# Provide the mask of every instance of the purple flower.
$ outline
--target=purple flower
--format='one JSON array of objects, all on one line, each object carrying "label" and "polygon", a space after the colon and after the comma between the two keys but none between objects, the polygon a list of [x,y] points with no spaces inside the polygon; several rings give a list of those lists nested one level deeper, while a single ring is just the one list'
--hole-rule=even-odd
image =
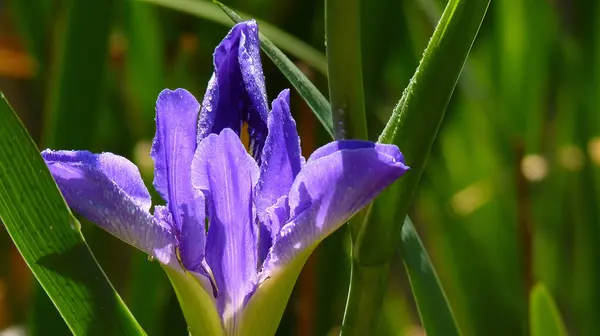
[{"label": "purple flower", "polygon": [[[220,319],[220,325],[227,334],[238,334],[245,307],[287,267],[301,258],[300,266],[317,244],[370,202],[380,192],[408,169],[397,147],[365,141],[347,140],[332,142],[318,149],[306,160],[301,156],[300,143],[289,106],[289,91],[285,90],[268,106],[260,58],[256,22],[248,21],[235,26],[214,52],[214,71],[201,107],[190,93],[182,89],[161,91],[156,104],[156,133],[151,152],[155,165],[154,187],[166,202],[166,206],[155,206],[152,214],[150,197],[137,168],[125,158],[109,153],[95,154],[85,151],[42,151],[43,156],[67,202],[75,211],[114,235],[157,259],[171,274],[191,274],[208,296]],[[250,141],[248,152],[240,140],[243,122],[247,124]],[[272,312],[278,322],[282,312]],[[178,291],[180,301],[187,299]]]}]

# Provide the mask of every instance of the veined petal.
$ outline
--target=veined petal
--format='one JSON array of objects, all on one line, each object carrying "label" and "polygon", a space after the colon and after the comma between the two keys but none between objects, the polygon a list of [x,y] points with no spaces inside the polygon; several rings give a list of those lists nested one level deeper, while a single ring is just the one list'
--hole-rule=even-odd
[{"label": "veined petal", "polygon": [[241,131],[243,122],[247,123],[251,142],[250,149],[257,161],[260,157],[267,133],[267,126],[268,106],[260,55],[260,47],[258,37],[258,29],[256,21],[252,20],[236,24],[214,52],[214,65],[215,71],[209,83],[208,88],[202,103],[202,108],[198,123],[198,142],[212,132],[218,134],[225,128],[229,128],[239,135]]},{"label": "veined petal", "polygon": [[258,178],[259,170],[255,161],[246,151],[237,135],[230,129],[226,128],[219,135],[211,134],[201,142],[195,155],[192,167],[192,177],[193,185],[205,194],[210,221],[206,249],[206,259],[213,273],[217,287],[217,304],[224,322],[225,328],[229,333],[234,334],[240,312],[248,296],[254,289],[256,284],[257,266],[256,246],[257,234],[254,224],[252,201],[252,190]]},{"label": "veined petal", "polygon": [[122,240],[154,257],[163,264],[177,266],[174,250],[176,243],[175,239],[166,226],[161,226],[158,222],[149,212],[151,201],[148,191],[144,185],[137,167],[125,158],[110,153],[94,154],[87,151],[58,151],[44,150],[42,155],[69,206],[76,212]]},{"label": "veined petal", "polygon": [[204,254],[205,235],[204,220],[204,201],[202,195],[193,191],[191,185],[191,163],[197,146],[196,141],[197,121],[199,109],[199,105],[195,98],[187,91],[183,89],[178,89],[174,91],[164,89],[159,95],[156,106],[156,133],[152,146],[151,155],[155,164],[155,171],[154,186],[166,202],[172,217],[175,228],[174,233],[178,236],[181,261],[187,270],[199,271]]},{"label": "veined petal", "polygon": [[336,143],[328,145],[327,149],[338,148],[316,158],[312,156],[295,179],[288,197],[288,202],[290,209],[290,218],[280,231],[265,263],[261,279],[268,277],[307,249],[312,248],[320,241],[339,227],[371,201],[383,189],[405,173],[408,168],[399,158],[403,158],[397,147],[366,142],[339,141]]},{"label": "veined petal", "polygon": [[[285,200],[278,203],[279,198],[286,197],[294,180],[304,164],[304,159],[301,154],[300,141],[296,128],[296,124],[291,115],[289,104],[289,90],[285,89],[272,103],[272,110],[268,118],[268,133],[262,153],[260,169],[260,176],[255,191],[254,201],[260,225],[259,246],[259,256],[260,262],[264,261],[267,253],[272,244],[272,240],[279,231],[280,223],[273,218],[276,212],[286,211],[283,206],[287,207]],[[271,228],[271,224],[276,226]]]}]

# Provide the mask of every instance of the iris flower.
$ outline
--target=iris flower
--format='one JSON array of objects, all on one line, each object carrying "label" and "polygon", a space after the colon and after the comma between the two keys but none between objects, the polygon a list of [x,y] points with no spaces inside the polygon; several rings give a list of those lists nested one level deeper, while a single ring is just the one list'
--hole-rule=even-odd
[{"label": "iris flower", "polygon": [[[306,259],[318,243],[367,205],[375,196],[407,170],[397,146],[354,140],[334,141],[318,149],[306,160],[302,156],[295,122],[290,113],[289,90],[282,91],[269,108],[261,65],[257,23],[248,21],[236,25],[216,49],[214,55],[214,72],[201,105],[188,91],[182,89],[161,91],[156,102],[156,132],[151,152],[154,163],[154,187],[166,202],[166,206],[156,205],[151,213],[151,198],[135,165],[123,157],[110,153],[93,154],[87,151],[62,151],[44,150],[42,154],[64,197],[73,210],[110,233],[146,253],[160,263],[166,271],[176,291],[192,333],[239,335],[244,334],[274,334],[293,286]],[[247,149],[239,139],[245,123],[250,141]]]}]

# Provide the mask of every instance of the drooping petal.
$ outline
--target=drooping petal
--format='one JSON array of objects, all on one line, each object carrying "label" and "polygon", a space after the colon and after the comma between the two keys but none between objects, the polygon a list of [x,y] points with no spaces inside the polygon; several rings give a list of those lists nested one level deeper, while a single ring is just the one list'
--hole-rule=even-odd
[{"label": "drooping petal", "polygon": [[174,249],[176,242],[167,225],[161,225],[149,212],[151,201],[148,191],[144,185],[137,167],[125,158],[110,153],[94,154],[87,151],[60,151],[44,150],[42,155],[69,206],[76,212],[122,240],[147,253],[166,265],[177,265]]},{"label": "drooping petal", "polygon": [[212,132],[218,134],[225,128],[230,128],[240,135],[243,122],[247,123],[251,141],[250,148],[255,158],[259,160],[267,132],[268,105],[260,56],[260,47],[258,37],[258,29],[256,21],[252,20],[236,24],[214,52],[214,65],[215,71],[209,83],[208,88],[202,103],[202,108],[198,123],[198,140],[202,139]]},{"label": "drooping petal", "polygon": [[205,235],[204,220],[204,201],[202,195],[193,191],[191,185],[191,163],[197,146],[196,141],[197,121],[199,109],[199,105],[195,98],[187,91],[183,89],[178,89],[174,91],[164,89],[159,95],[156,106],[156,133],[152,146],[151,155],[155,164],[155,171],[154,186],[166,202],[173,219],[175,228],[174,233],[178,236],[181,262],[188,270],[197,271],[201,269],[201,264],[204,254]]},{"label": "drooping petal", "polygon": [[206,249],[206,258],[215,278],[218,290],[217,299],[218,307],[228,332],[234,334],[238,315],[247,297],[253,290],[256,284],[257,266],[256,246],[257,234],[254,224],[252,201],[252,190],[257,181],[259,172],[256,162],[246,151],[237,135],[231,129],[224,129],[219,135],[211,134],[201,142],[195,155],[192,167],[192,177],[193,185],[205,194],[210,221]]},{"label": "drooping petal", "polygon": [[[255,203],[260,225],[259,244],[259,258],[262,262],[272,244],[272,240],[279,230],[279,222],[272,219],[276,212],[286,211],[281,207],[287,205],[284,201],[278,203],[279,199],[287,195],[294,180],[304,163],[304,159],[301,154],[300,141],[296,129],[296,124],[291,115],[289,104],[289,90],[285,89],[272,103],[272,110],[268,118],[268,134],[262,151],[259,180],[255,190]],[[271,229],[271,223],[277,227]]]},{"label": "drooping petal", "polygon": [[[325,155],[312,156],[295,179],[288,197],[288,202],[290,209],[290,218],[280,231],[265,263],[261,279],[265,278],[317,243],[339,227],[371,201],[383,189],[405,173],[408,168],[401,159],[402,155],[395,146],[353,141],[340,141],[330,145],[320,153],[330,152]],[[339,149],[329,151],[332,147]]]}]

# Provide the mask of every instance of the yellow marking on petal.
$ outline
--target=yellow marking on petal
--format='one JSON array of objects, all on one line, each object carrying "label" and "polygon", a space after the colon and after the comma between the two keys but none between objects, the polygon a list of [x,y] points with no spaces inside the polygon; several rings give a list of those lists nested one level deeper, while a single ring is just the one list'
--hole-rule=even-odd
[{"label": "yellow marking on petal", "polygon": [[188,273],[187,269],[184,266],[182,262],[180,253],[180,249],[178,247],[175,249],[176,255],[176,257],[179,264],[186,274],[187,273]]},{"label": "yellow marking on petal", "polygon": [[240,136],[242,143],[247,151],[249,151],[250,140],[248,130],[248,125],[245,121],[242,125],[241,133]]}]

